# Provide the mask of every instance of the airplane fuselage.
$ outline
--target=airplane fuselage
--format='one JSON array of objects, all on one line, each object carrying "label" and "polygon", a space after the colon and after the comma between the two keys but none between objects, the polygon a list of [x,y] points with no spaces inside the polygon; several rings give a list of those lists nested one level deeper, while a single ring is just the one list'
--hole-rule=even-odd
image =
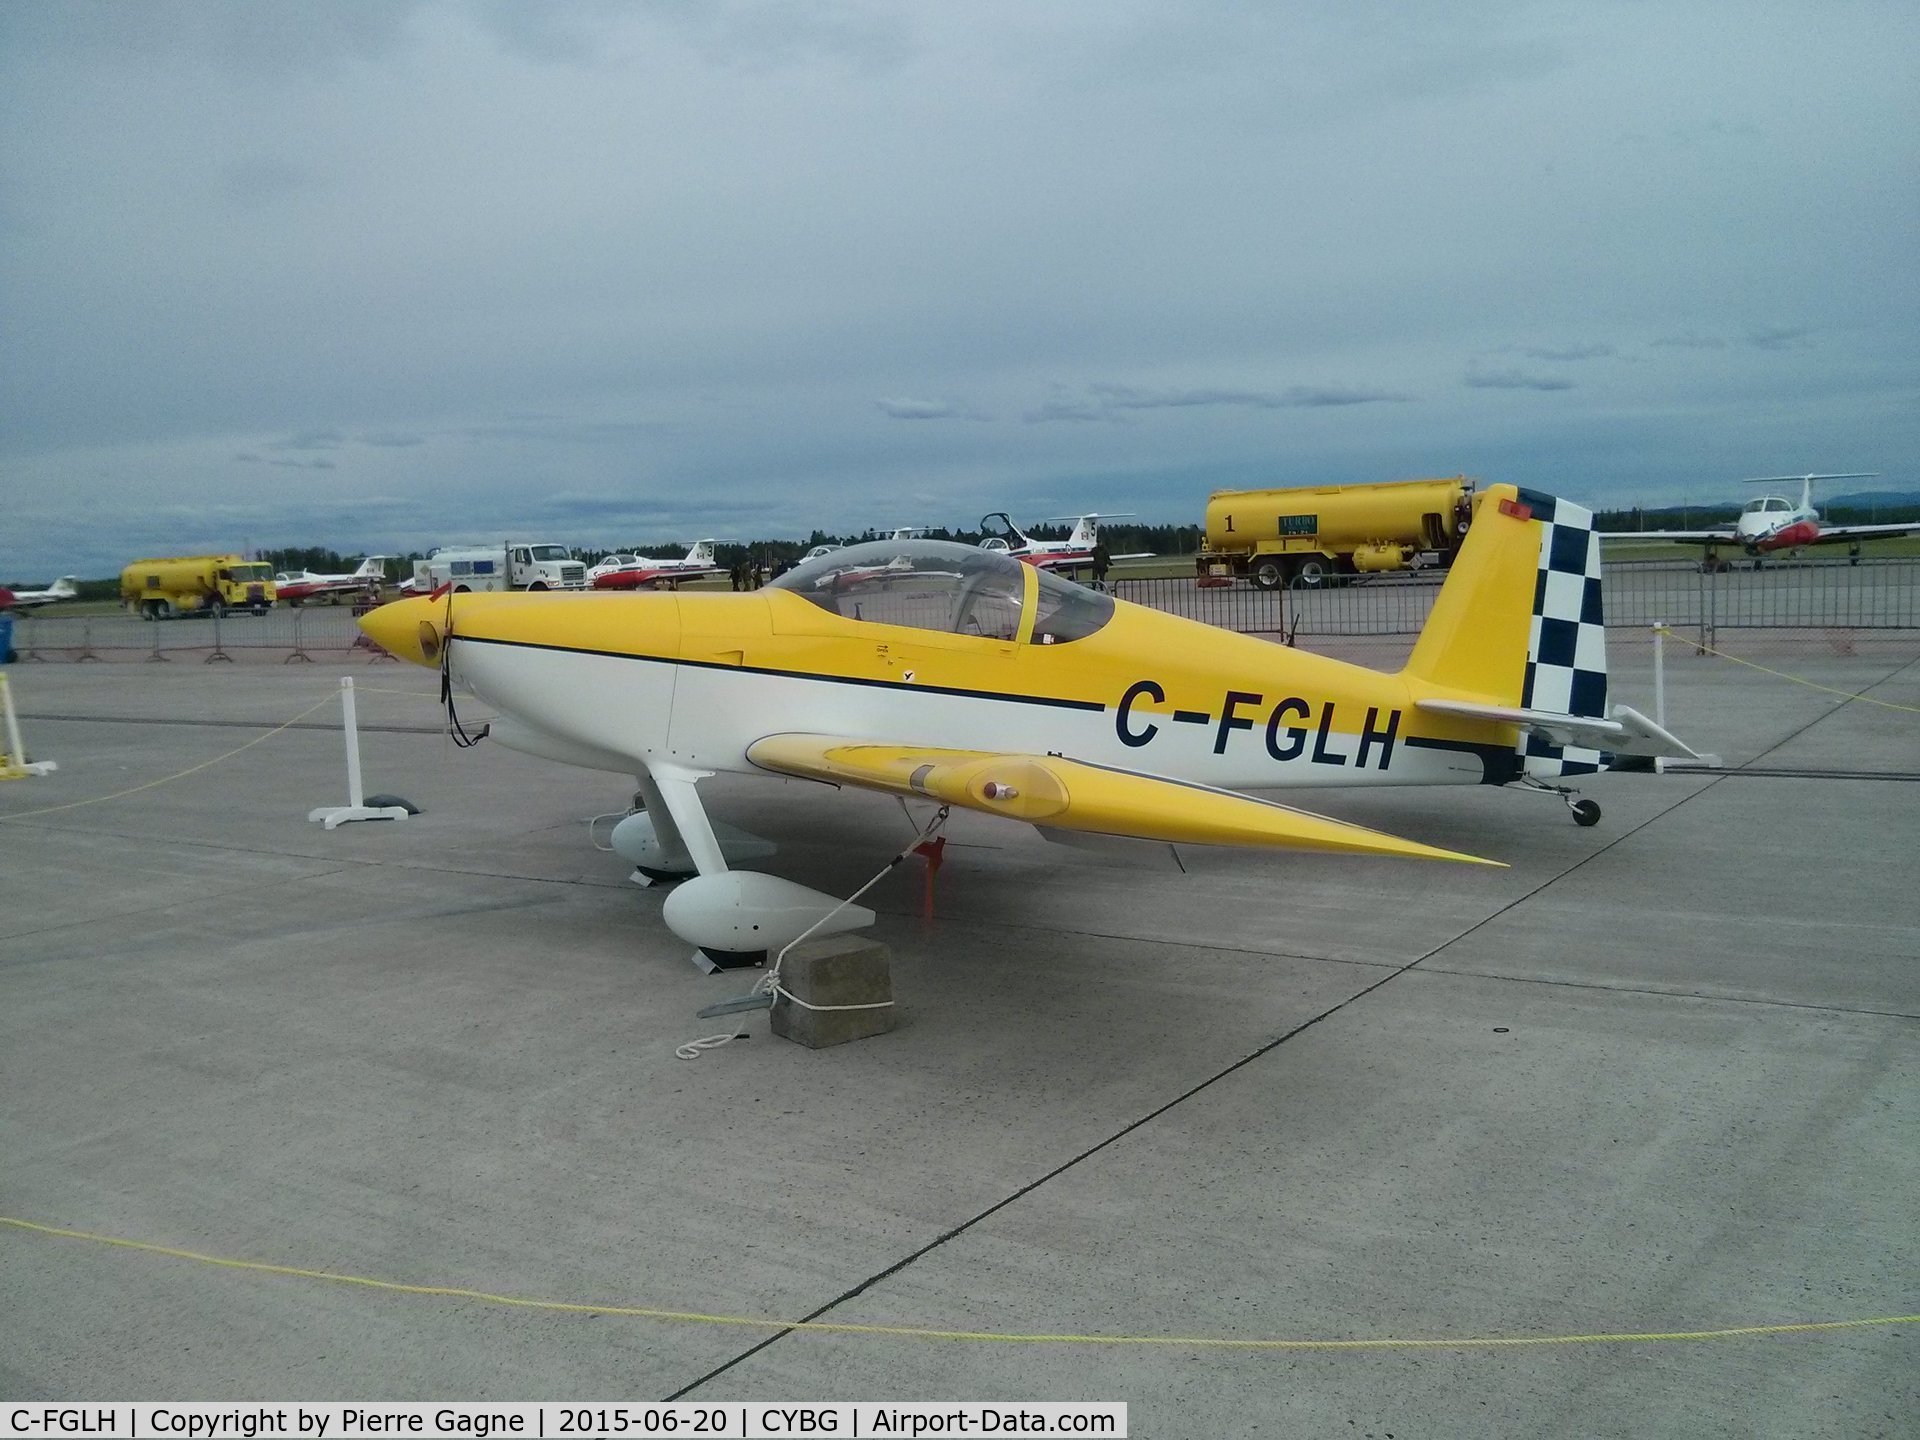
[{"label": "airplane fuselage", "polygon": [[52,587],[42,590],[13,590],[4,592],[11,597],[10,608],[22,611],[30,611],[47,605],[78,598],[72,577],[61,577]]},{"label": "airplane fuselage", "polygon": [[366,578],[351,576],[306,576],[291,576],[284,580],[276,579],[277,597],[288,602],[356,592],[366,589],[371,582]]},{"label": "airplane fuselage", "polygon": [[1043,568],[1064,568],[1091,565],[1093,558],[1093,548],[1068,545],[1063,545],[1058,548],[1043,548],[1037,543],[1033,548],[1015,556],[1025,562]]},{"label": "airplane fuselage", "polygon": [[1796,510],[1785,513],[1765,512],[1741,516],[1736,528],[1735,540],[1748,555],[1756,557],[1783,550],[1791,550],[1817,543],[1821,535],[1820,516],[1809,510]]},{"label": "airplane fuselage", "polygon": [[1485,727],[1416,712],[1408,680],[1116,601],[1112,621],[1090,636],[1050,646],[875,623],[832,614],[794,594],[774,590],[747,593],[602,595],[526,601],[516,595],[461,596],[455,609],[450,666],[455,681],[498,710],[612,768],[641,770],[661,761],[693,770],[755,772],[746,749],[768,733],[815,733],[931,747],[1032,752],[1040,736],[1047,752],[1234,789],[1468,783],[1509,780],[1508,751]]},{"label": "airplane fuselage", "polygon": [[711,564],[665,561],[606,572],[592,578],[591,587],[600,590],[626,590],[637,589],[663,582],[672,582],[725,573],[720,567]]}]

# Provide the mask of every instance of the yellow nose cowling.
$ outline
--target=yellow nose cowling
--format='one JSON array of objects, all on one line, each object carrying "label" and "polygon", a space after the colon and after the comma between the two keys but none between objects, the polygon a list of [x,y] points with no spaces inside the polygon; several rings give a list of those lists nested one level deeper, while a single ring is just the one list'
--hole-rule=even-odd
[{"label": "yellow nose cowling", "polygon": [[373,643],[397,658],[431,668],[439,667],[444,636],[446,605],[444,598],[415,597],[385,604],[360,617],[357,624]]}]

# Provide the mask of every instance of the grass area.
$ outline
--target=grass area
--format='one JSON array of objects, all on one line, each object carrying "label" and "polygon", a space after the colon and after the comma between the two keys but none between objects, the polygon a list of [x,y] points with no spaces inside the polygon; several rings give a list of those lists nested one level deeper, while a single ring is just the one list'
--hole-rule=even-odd
[{"label": "grass area", "polygon": [[[1609,540],[1604,549],[1607,560],[1697,559],[1701,547],[1665,541],[1630,542]],[[1866,541],[1861,549],[1864,558],[1912,558],[1920,555],[1920,536]],[[1814,546],[1802,554],[1802,559],[1813,558],[1844,561],[1848,548],[1843,545]],[[1737,546],[1721,546],[1722,559],[1744,559]]]},{"label": "grass area", "polygon": [[123,608],[118,602],[91,600],[75,600],[54,603],[27,611],[16,611],[16,618],[44,615],[51,617],[82,617],[120,614]]}]

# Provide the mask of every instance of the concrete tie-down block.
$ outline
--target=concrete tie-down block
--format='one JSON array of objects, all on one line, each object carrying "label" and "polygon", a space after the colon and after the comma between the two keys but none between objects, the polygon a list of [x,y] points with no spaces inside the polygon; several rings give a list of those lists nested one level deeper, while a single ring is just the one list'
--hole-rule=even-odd
[{"label": "concrete tie-down block", "polygon": [[[780,964],[779,981],[784,994],[776,995],[770,1019],[772,1033],[810,1048],[824,1048],[885,1033],[896,1025],[897,1007],[892,1004],[891,959],[888,946],[857,934],[843,934],[805,941],[789,949]],[[877,1008],[813,1009],[805,1007],[868,1006]],[[799,1005],[788,999],[788,993],[803,1003]]]}]

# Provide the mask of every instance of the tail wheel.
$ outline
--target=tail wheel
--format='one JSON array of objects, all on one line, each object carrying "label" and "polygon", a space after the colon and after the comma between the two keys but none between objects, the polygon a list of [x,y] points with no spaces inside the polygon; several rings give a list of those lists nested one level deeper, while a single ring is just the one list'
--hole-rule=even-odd
[{"label": "tail wheel", "polygon": [[1598,823],[1602,814],[1600,806],[1593,800],[1584,798],[1569,801],[1569,808],[1577,826],[1590,827]]}]

